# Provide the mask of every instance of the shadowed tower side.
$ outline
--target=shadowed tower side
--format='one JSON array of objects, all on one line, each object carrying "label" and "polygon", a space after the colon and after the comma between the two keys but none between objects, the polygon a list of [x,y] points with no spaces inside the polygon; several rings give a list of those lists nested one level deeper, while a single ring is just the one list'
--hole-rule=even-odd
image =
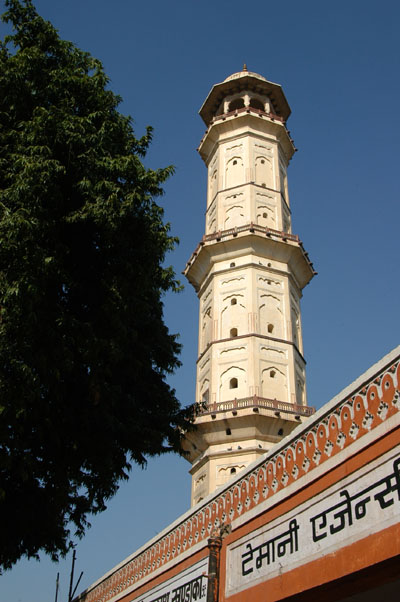
[{"label": "shadowed tower side", "polygon": [[205,234],[186,266],[185,275],[198,293],[200,305],[196,400],[203,408],[196,419],[197,431],[188,434],[184,446],[192,466],[192,505],[197,503],[291,432],[302,419],[313,413],[313,409],[307,406],[300,306],[302,290],[316,273],[298,237],[292,233],[291,216],[287,182],[287,167],[295,149],[285,124],[291,111],[281,87],[244,67],[242,71],[234,74],[212,88],[200,111],[207,128],[198,150],[208,169],[208,187]]}]

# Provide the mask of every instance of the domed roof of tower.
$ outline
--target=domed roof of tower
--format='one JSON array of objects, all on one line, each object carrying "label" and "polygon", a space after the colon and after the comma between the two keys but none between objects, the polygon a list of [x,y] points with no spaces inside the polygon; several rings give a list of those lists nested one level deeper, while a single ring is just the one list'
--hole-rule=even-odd
[{"label": "domed roof of tower", "polygon": [[248,71],[247,66],[248,65],[244,64],[242,70],[238,72],[234,73],[226,78],[224,81],[225,82],[240,78],[241,77],[249,75],[253,77],[257,78],[263,81],[268,81],[264,77],[257,73]]},{"label": "domed roof of tower", "polygon": [[258,73],[248,71],[245,63],[242,70],[229,76],[222,82],[214,85],[202,106],[199,113],[205,123],[208,127],[216,114],[224,98],[243,91],[253,92],[259,95],[267,96],[272,103],[274,113],[282,117],[286,122],[291,112],[290,107],[280,85],[269,81]]}]

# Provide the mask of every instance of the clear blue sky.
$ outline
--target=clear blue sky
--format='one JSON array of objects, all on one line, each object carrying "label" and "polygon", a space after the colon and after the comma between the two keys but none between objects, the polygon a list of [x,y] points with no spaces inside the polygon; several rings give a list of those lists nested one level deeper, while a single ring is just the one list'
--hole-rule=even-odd
[{"label": "clear blue sky", "polygon": [[[169,259],[179,274],[204,231],[206,170],[195,150],[205,128],[197,113],[211,86],[247,64],[249,68],[282,85],[293,112],[288,124],[298,150],[288,171],[294,233],[299,234],[319,274],[304,291],[302,314],[309,403],[318,408],[399,343],[399,147],[400,48],[398,37],[400,6],[396,0],[338,0],[334,3],[317,0],[288,0],[283,3],[196,0],[112,0],[35,0],[39,12],[59,29],[60,34],[103,61],[112,89],[123,97],[122,111],[133,116],[138,136],[148,123],[155,128],[154,142],[146,162],[151,168],[175,164],[176,174],[167,185],[163,203],[173,233],[182,243]],[[147,470],[134,469],[129,483],[123,485],[105,513],[93,519],[88,535],[77,545],[77,573],[85,571],[79,592],[168,525],[190,506],[189,464],[180,458],[168,457],[150,461]],[[61,587],[59,602],[67,601],[70,559],[56,566],[44,557],[40,563],[23,561],[0,579],[0,602],[51,602],[54,598],[56,573],[60,571]],[[171,330],[181,334],[183,366],[171,380],[183,405],[194,401],[198,309],[196,295],[189,285],[181,295],[165,298],[165,318]]]}]

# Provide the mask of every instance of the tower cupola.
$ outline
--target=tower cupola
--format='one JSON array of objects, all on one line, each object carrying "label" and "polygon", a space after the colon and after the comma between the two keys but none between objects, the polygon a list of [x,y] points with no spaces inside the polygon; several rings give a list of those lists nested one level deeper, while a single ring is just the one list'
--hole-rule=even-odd
[{"label": "tower cupola", "polygon": [[270,82],[260,75],[256,73],[250,72],[244,66],[243,70],[233,74],[227,78],[221,83],[214,85],[202,106],[199,113],[208,128],[211,124],[214,118],[224,114],[228,114],[234,111],[244,110],[251,108],[267,114],[271,114],[285,122],[288,118],[291,112],[290,108],[282,89],[281,85]]}]

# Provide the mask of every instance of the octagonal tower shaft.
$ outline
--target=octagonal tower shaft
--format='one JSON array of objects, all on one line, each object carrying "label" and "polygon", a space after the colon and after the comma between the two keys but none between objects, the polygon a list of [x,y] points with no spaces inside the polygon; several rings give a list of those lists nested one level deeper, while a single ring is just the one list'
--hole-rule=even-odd
[{"label": "octagonal tower shaft", "polygon": [[208,169],[207,204],[205,234],[186,266],[185,274],[198,293],[200,304],[196,402],[204,404],[196,420],[197,430],[189,435],[185,443],[192,466],[192,504],[197,503],[290,432],[312,409],[307,407],[300,307],[301,291],[315,273],[299,239],[292,231],[287,179],[287,168],[295,148],[284,123],[291,111],[280,86],[245,70],[214,86],[199,112],[208,127],[198,150]]}]

